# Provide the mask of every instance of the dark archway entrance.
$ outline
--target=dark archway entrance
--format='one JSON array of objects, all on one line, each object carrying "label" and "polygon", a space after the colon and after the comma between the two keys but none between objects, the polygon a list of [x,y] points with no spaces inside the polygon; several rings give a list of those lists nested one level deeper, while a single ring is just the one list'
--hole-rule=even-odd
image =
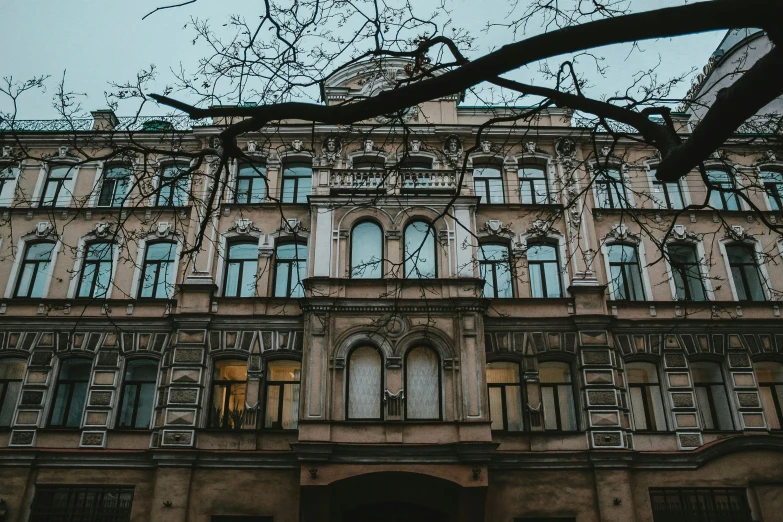
[{"label": "dark archway entrance", "polygon": [[303,486],[301,490],[300,509],[302,522],[337,522],[483,522],[486,487],[463,487],[451,481],[422,474],[396,471],[364,474],[337,481],[325,486]]}]

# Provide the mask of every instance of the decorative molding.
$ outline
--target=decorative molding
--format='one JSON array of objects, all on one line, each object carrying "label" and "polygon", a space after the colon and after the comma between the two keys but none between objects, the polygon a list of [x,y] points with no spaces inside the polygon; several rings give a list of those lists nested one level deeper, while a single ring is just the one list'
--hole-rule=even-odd
[{"label": "decorative molding", "polygon": [[449,158],[456,159],[461,157],[463,153],[462,143],[458,136],[453,134],[446,137],[444,141],[443,151]]},{"label": "decorative molding", "polygon": [[479,230],[479,232],[492,236],[503,236],[507,237],[512,238],[514,237],[514,233],[509,227],[504,225],[501,220],[488,220]]},{"label": "decorative molding", "polygon": [[628,227],[623,223],[612,225],[612,230],[604,237],[603,242],[609,240],[623,242],[623,241],[636,243],[638,244],[641,240],[640,235],[629,231]]}]

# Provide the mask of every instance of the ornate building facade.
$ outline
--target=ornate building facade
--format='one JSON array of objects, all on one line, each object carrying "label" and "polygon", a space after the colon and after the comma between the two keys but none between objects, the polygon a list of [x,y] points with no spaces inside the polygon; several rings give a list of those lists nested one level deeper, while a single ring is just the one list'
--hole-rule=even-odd
[{"label": "ornate building facade", "polygon": [[[1,137],[0,218],[0,520],[110,520],[195,522],[419,520],[565,522],[696,520],[775,521],[783,506],[783,336],[775,281],[783,278],[779,239],[733,190],[754,174],[769,182],[746,192],[769,222],[782,218],[783,161],[750,145],[728,143],[708,166],[710,179],[729,190],[711,192],[711,208],[682,210],[708,196],[699,174],[663,186],[654,179],[656,156],[630,139],[591,134],[558,108],[536,113],[526,125],[479,126],[508,109],[460,107],[458,96],[428,102],[399,116],[345,128],[291,121],[242,139],[245,158],[222,170],[210,155],[202,163],[196,153],[215,147],[222,121],[189,125],[163,120],[129,122],[103,110],[70,131],[49,122],[22,122]],[[373,94],[403,72],[405,63],[390,61],[384,75],[359,64],[328,80],[323,91],[328,104]],[[108,138],[116,144],[144,145],[152,152],[102,160]],[[687,114],[677,120],[686,133]]]}]

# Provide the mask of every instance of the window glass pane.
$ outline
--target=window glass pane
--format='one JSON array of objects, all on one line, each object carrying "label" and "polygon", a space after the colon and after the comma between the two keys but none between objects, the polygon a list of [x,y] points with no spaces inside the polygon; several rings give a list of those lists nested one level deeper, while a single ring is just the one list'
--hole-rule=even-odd
[{"label": "window glass pane", "polygon": [[405,243],[404,253],[405,259],[405,276],[409,278],[433,278],[436,274],[436,262],[435,239],[434,231],[430,229],[429,224],[422,221],[416,221],[409,224],[405,229],[404,239]]},{"label": "window glass pane", "polygon": [[266,180],[264,177],[266,174],[266,167],[259,165],[249,165],[245,164],[240,166],[237,178],[237,183],[236,198],[238,203],[263,203],[266,190]]},{"label": "window glass pane", "polygon": [[504,386],[506,403],[507,427],[508,431],[522,431],[522,403],[520,394],[521,390],[520,386]]},{"label": "window glass pane", "polygon": [[691,364],[691,371],[694,383],[723,383],[723,378],[721,372],[720,367],[717,363],[705,362],[696,362]]},{"label": "window glass pane", "polygon": [[544,416],[544,430],[558,430],[557,419],[557,412],[555,400],[555,388],[549,386],[541,387],[542,405]]},{"label": "window glass pane", "polygon": [[26,368],[26,363],[23,361],[6,360],[4,361],[0,361],[0,379],[9,380],[22,380],[24,376]]},{"label": "window glass pane", "polygon": [[544,204],[549,203],[547,183],[543,167],[531,165],[526,166],[520,166],[518,173],[520,184],[520,188],[521,200],[523,204]]},{"label": "window glass pane", "polygon": [[214,373],[214,380],[245,381],[247,380],[247,362],[242,360],[220,360],[215,362]]},{"label": "window glass pane", "polygon": [[22,384],[22,380],[14,381],[5,381],[0,380],[0,397],[2,397],[2,403],[0,403],[0,426],[4,427],[11,426],[14,410],[21,390]]},{"label": "window glass pane", "polygon": [[519,383],[520,379],[519,364],[512,362],[491,362],[487,364],[487,383]]},{"label": "window glass pane", "polygon": [[282,416],[281,421],[282,429],[297,429],[298,425],[298,414],[299,404],[300,384],[287,384],[283,386],[283,395]]},{"label": "window glass pane", "polygon": [[713,411],[710,404],[708,387],[698,386],[695,389],[698,406],[703,428],[709,430],[717,429],[713,421]]},{"label": "window glass pane", "polygon": [[138,392],[138,387],[141,385],[135,384],[130,384],[126,383],[124,387],[122,401],[120,406],[120,410],[118,423],[118,427],[122,428],[125,427],[133,427],[133,418],[134,408],[136,401],[136,396]]},{"label": "window glass pane", "polygon": [[78,382],[73,384],[73,392],[70,403],[70,408],[68,412],[68,416],[66,422],[66,427],[79,427],[80,425],[88,387],[88,382]]},{"label": "window glass pane", "polygon": [[733,424],[731,412],[725,388],[722,383],[718,385],[712,385],[711,388],[720,430],[733,430]]},{"label": "window glass pane", "polygon": [[281,394],[281,385],[268,385],[266,388],[266,392],[267,400],[265,412],[265,427],[270,428],[276,427],[279,421],[279,405]]},{"label": "window glass pane", "polygon": [[352,352],[349,360],[348,385],[348,419],[376,419],[381,417],[381,397],[382,371],[381,356],[375,348],[369,347],[360,347]]},{"label": "window glass pane", "polygon": [[645,401],[644,394],[644,389],[640,387],[630,387],[630,398],[634,424],[634,430],[647,430],[648,428],[645,413],[644,405]]},{"label": "window glass pane", "polygon": [[176,250],[176,243],[161,242],[149,245],[147,252],[147,260],[158,260],[173,261]]},{"label": "window glass pane", "polygon": [[55,244],[53,243],[36,243],[28,246],[25,257],[26,260],[35,261],[50,261]]},{"label": "window glass pane", "polygon": [[383,238],[382,230],[377,224],[370,222],[362,222],[353,228],[351,236],[351,277],[356,278],[378,278],[382,277]]},{"label": "window glass pane", "polygon": [[[757,362],[753,365],[759,382],[772,383],[783,383],[783,364],[775,362]],[[2,378],[2,374],[0,372],[0,378]]]},{"label": "window glass pane", "polygon": [[626,368],[627,380],[630,383],[658,383],[658,377],[656,369],[654,365],[650,363],[629,363]]},{"label": "window glass pane", "polygon": [[539,364],[539,377],[541,383],[570,383],[571,381],[570,369],[568,363],[552,362],[547,362]]},{"label": "window glass pane", "polygon": [[433,350],[425,347],[418,347],[413,349],[408,353],[406,363],[406,416],[410,419],[436,419],[440,417],[439,402],[440,393],[439,384],[439,358]]},{"label": "window glass pane", "polygon": [[780,422],[775,404],[774,395],[774,388],[767,386],[760,386],[759,391],[763,410],[768,424],[771,429],[781,429]]},{"label": "window glass pane", "polygon": [[488,391],[489,393],[489,404],[491,424],[491,430],[502,430],[504,429],[502,401],[503,388],[499,387],[489,387]]},{"label": "window glass pane", "polygon": [[530,276],[531,290],[531,297],[536,298],[544,298],[544,275],[542,271],[543,264],[530,264],[528,267],[528,271]]},{"label": "window glass pane", "polygon": [[576,422],[574,400],[573,391],[571,385],[558,385],[558,398],[560,403],[561,425],[562,431],[576,431],[577,427]]}]

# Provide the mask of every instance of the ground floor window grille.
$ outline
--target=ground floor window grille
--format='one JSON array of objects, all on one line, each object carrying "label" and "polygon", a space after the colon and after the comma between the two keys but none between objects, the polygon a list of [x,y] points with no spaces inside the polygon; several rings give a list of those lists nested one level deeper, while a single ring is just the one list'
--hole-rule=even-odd
[{"label": "ground floor window grille", "polygon": [[654,522],[753,522],[747,499],[746,490],[742,488],[651,488],[650,493]]},{"label": "ground floor window grille", "polygon": [[38,485],[36,489],[29,522],[129,522],[134,492],[134,486],[60,486]]}]

